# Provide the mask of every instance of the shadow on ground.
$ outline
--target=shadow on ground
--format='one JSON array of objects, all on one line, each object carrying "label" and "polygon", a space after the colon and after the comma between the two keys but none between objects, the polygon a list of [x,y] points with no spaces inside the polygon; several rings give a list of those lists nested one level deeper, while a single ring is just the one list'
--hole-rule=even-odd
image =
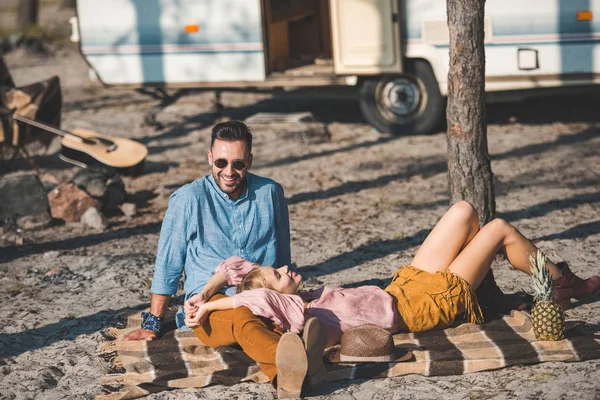
[{"label": "shadow on ground", "polygon": [[[59,341],[72,340],[82,335],[89,335],[111,326],[116,326],[123,325],[127,315],[143,310],[149,307],[150,303],[141,303],[132,307],[126,307],[114,310],[109,310],[101,311],[87,316],[72,318],[64,318],[55,323],[13,334],[0,334],[0,365],[2,365],[2,357],[15,357],[28,351],[39,349]],[[171,299],[171,305],[179,305],[183,304],[183,295],[179,295]]]},{"label": "shadow on ground", "polygon": [[0,256],[0,263],[4,263],[12,261],[19,258],[51,251],[72,250],[95,245],[117,239],[124,239],[132,236],[146,234],[155,234],[159,232],[161,222],[151,222],[143,225],[119,229],[111,231],[66,239],[51,241],[42,243],[28,244],[20,246],[11,246],[2,248],[2,253]]},{"label": "shadow on ground", "polygon": [[487,111],[487,120],[488,124],[506,125],[515,123],[528,124],[539,124],[561,122],[565,123],[574,122],[585,122],[592,123],[600,121],[595,105],[600,95],[597,89],[593,89],[587,93],[580,94],[572,92],[567,94],[548,94],[543,97],[533,97],[520,101],[505,103],[488,104]]},{"label": "shadow on ground", "polygon": [[2,357],[15,357],[25,352],[38,349],[52,344],[59,341],[68,340],[73,340],[79,336],[92,334],[106,327],[110,324],[117,320],[120,315],[126,312],[140,310],[149,307],[149,302],[133,307],[122,308],[117,310],[111,310],[101,311],[87,316],[69,319],[62,319],[55,323],[49,324],[38,328],[30,329],[21,332],[10,334],[0,334],[0,348]]}]

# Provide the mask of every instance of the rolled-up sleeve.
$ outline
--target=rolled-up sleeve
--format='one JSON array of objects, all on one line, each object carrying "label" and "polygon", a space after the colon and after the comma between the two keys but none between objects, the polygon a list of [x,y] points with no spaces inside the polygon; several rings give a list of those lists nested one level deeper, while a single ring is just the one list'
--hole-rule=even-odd
[{"label": "rolled-up sleeve", "polygon": [[253,314],[267,318],[278,324],[282,329],[296,333],[300,333],[304,326],[305,321],[304,314],[304,304],[301,298],[297,295],[283,294],[273,290],[260,288],[246,291],[235,295],[233,299],[233,307],[247,306]]},{"label": "rolled-up sleeve", "polygon": [[243,279],[251,270],[260,266],[259,264],[253,263],[242,258],[237,256],[232,256],[218,265],[216,268],[216,272],[220,273],[224,276],[226,280],[229,285],[239,285]]},{"label": "rolled-up sleeve", "polygon": [[287,202],[286,202],[283,189],[281,185],[277,184],[274,196],[275,224],[277,247],[277,266],[290,265],[291,263],[290,234],[289,215]]},{"label": "rolled-up sleeve", "polygon": [[168,207],[162,225],[160,234],[152,284],[150,290],[152,293],[170,295],[177,293],[178,284],[184,269],[188,244],[192,237],[196,233],[197,219],[197,207],[191,207],[190,198],[182,188],[171,195]]}]

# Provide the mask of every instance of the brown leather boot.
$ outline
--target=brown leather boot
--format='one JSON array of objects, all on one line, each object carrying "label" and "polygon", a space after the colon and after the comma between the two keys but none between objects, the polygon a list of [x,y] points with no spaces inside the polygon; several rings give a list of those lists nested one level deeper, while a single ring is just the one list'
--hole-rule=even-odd
[{"label": "brown leather boot", "polygon": [[563,310],[571,309],[573,307],[569,298],[582,299],[590,297],[600,288],[600,276],[593,276],[584,280],[573,274],[566,262],[561,262],[556,264],[559,269],[561,270],[562,276],[554,280],[554,299]]},{"label": "brown leather boot", "polygon": [[284,399],[288,398],[295,399],[299,399],[302,387],[308,368],[308,362],[304,345],[298,334],[286,332],[280,338],[276,353],[277,378],[276,376],[277,394],[279,399]]},{"label": "brown leather boot", "polygon": [[306,322],[303,333],[303,339],[306,350],[308,361],[308,369],[306,381],[306,384],[310,386],[315,385],[325,380],[327,376],[327,373],[323,361],[323,355],[327,340],[327,335],[318,318],[312,317]]}]

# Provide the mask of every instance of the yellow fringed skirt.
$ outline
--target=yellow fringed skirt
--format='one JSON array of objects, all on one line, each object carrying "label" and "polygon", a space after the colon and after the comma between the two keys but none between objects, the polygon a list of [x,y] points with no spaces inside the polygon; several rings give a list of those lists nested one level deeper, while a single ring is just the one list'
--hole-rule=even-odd
[{"label": "yellow fringed skirt", "polygon": [[452,325],[457,316],[464,313],[467,321],[473,323],[483,323],[483,315],[476,296],[470,285],[462,277],[450,272],[442,272],[430,273],[411,266],[402,266],[395,274],[391,283],[385,290],[397,300],[398,311],[401,318],[400,329],[415,332],[425,331],[435,329],[444,329]]}]

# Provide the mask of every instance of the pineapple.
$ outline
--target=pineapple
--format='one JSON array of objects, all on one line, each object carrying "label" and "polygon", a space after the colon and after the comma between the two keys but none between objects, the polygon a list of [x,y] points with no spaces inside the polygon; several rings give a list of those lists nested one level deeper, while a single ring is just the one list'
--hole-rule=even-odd
[{"label": "pineapple", "polygon": [[546,267],[546,256],[538,249],[537,258],[530,256],[532,284],[532,288],[534,292],[534,299],[535,305],[532,310],[531,315],[533,325],[534,333],[537,339],[543,341],[555,341],[564,339],[565,325],[563,311],[558,304],[554,302],[553,297],[554,285],[550,275],[549,271]]}]

